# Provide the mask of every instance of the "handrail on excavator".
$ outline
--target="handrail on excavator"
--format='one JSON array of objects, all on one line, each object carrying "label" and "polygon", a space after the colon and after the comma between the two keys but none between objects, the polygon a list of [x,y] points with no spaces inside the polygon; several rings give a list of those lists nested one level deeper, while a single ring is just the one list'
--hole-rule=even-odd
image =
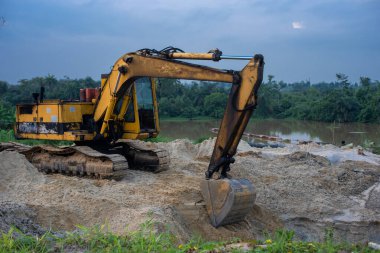
[{"label": "handrail on excavator", "polygon": [[219,56],[214,53],[171,53],[170,55],[169,53],[169,58],[174,59],[180,59],[199,60],[211,60],[215,61],[224,60],[248,60],[252,59],[252,56],[244,56],[226,55],[222,55],[222,52]]}]

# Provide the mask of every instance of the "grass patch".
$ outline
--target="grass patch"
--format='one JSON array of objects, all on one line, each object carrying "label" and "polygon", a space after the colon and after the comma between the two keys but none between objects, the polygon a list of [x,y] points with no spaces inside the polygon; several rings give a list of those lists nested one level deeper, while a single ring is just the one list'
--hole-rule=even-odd
[{"label": "grass patch", "polygon": [[372,151],[375,155],[376,154],[380,155],[380,147],[373,147]]},{"label": "grass patch", "polygon": [[6,233],[2,233],[0,237],[0,252],[86,252],[196,252],[193,250],[200,250],[204,252],[208,252],[220,244],[216,242],[205,242],[199,239],[192,240],[185,244],[178,244],[176,238],[168,232],[158,234],[154,232],[154,223],[151,219],[141,225],[139,230],[122,235],[111,233],[106,225],[89,227],[77,226],[76,232],[66,232],[65,234],[58,236],[53,233],[48,232],[41,236],[33,236],[24,234],[19,230],[13,227]]},{"label": "grass patch", "polygon": [[197,144],[201,143],[206,140],[211,138],[213,137],[201,137],[193,141],[193,144]]},{"label": "grass patch", "polygon": [[261,246],[256,246],[253,252],[274,252],[278,253],[283,252],[305,252],[316,253],[321,252],[325,253],[342,252],[350,252],[354,253],[365,252],[376,252],[375,250],[370,248],[364,244],[340,243],[334,242],[332,229],[326,229],[324,242],[309,242],[294,240],[294,231],[279,230],[271,237],[262,242],[265,248]]},{"label": "grass patch", "polygon": [[380,146],[375,146],[375,142],[367,139],[365,140],[364,140],[362,144],[363,148],[375,154],[380,154]]},{"label": "grass patch", "polygon": [[39,140],[27,139],[23,139],[19,140],[15,138],[13,130],[0,130],[0,142],[16,142],[24,144],[34,146],[32,145],[49,144],[55,146],[71,145],[74,143],[72,142],[68,141],[64,141],[44,140]]},{"label": "grass patch", "polygon": [[[153,220],[149,220],[140,226],[139,230],[122,235],[118,235],[109,231],[108,227],[104,225],[91,227],[77,226],[78,229],[74,232],[68,232],[58,235],[48,232],[41,236],[33,236],[24,234],[19,230],[13,227],[6,233],[1,233],[0,240],[0,252],[105,252],[242,252],[239,248],[231,246],[242,241],[236,239],[229,241],[205,241],[201,237],[195,238],[183,244],[179,244],[177,238],[168,232],[160,233],[155,233]],[[328,232],[324,242],[321,243],[297,241],[293,239],[294,235],[293,231],[279,230],[271,238],[270,236],[264,241],[258,241],[254,240],[244,244],[250,247],[250,252],[324,252],[377,252],[363,244],[334,243],[332,237],[332,233]]]},{"label": "grass patch", "polygon": [[154,138],[148,138],[142,141],[157,143],[160,142],[162,142],[166,143],[175,140],[173,139],[168,137],[162,136],[158,136]]}]

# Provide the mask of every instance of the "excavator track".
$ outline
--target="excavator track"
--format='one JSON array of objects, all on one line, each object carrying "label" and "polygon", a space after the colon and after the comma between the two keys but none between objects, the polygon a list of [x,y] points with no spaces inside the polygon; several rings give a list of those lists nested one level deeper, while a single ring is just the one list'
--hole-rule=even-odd
[{"label": "excavator track", "polygon": [[8,151],[14,151],[21,152],[29,150],[31,147],[31,146],[19,143],[13,142],[0,142],[0,152],[5,150]]},{"label": "excavator track", "polygon": [[128,165],[128,161],[124,156],[117,154],[105,154],[86,146],[76,146],[60,148],[47,145],[41,145],[30,148],[29,150],[20,152],[25,155],[28,160],[40,171],[47,173],[58,173],[76,176],[86,176],[94,178],[119,180],[127,173]]},{"label": "excavator track", "polygon": [[164,171],[168,169],[170,163],[169,154],[166,150],[153,147],[141,141],[129,140],[125,140],[117,143],[117,145],[111,147],[97,146],[92,147],[88,146],[55,147],[50,145],[40,145],[31,147],[26,145],[15,143],[1,143],[0,150],[16,151],[25,155],[26,157],[39,171],[47,173],[58,173],[82,177],[83,176],[94,178],[121,180],[127,173],[127,169],[136,169],[148,171],[156,173]]},{"label": "excavator track", "polygon": [[170,161],[169,154],[167,150],[158,148],[150,143],[145,142],[137,140],[118,140],[117,145],[123,146],[124,154],[127,158],[129,162],[131,169],[137,169],[154,172],[155,173],[161,172],[169,169]]}]

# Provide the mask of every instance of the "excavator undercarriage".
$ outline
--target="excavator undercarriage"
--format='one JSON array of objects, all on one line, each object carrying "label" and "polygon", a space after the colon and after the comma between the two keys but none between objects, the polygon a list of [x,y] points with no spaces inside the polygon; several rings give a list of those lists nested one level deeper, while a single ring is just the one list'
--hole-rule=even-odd
[{"label": "excavator undercarriage", "polygon": [[5,150],[15,150],[25,155],[28,160],[40,171],[46,173],[58,173],[68,175],[101,179],[107,179],[120,180],[128,173],[127,169],[135,169],[148,171],[156,173],[164,171],[169,168],[170,160],[168,152],[162,149],[151,148],[142,141],[127,140],[124,142],[119,142],[115,145],[110,146],[102,145],[91,146],[85,145],[79,145],[64,147],[56,147],[49,145],[38,145],[32,147],[15,143],[0,144],[0,151]]}]

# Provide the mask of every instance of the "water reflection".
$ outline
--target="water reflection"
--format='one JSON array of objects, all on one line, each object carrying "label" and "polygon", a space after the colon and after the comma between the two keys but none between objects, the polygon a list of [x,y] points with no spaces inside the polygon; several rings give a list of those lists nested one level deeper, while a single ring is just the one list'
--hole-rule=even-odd
[{"label": "water reflection", "polygon": [[[247,127],[246,131],[251,133],[276,136],[293,141],[300,140],[307,141],[309,140],[340,145],[343,140],[346,143],[353,143],[356,145],[361,145],[366,141],[374,141],[376,145],[380,144],[380,124],[346,123],[342,124],[294,120],[271,120],[252,120]],[[208,137],[217,136],[210,131],[211,128],[219,127],[220,121],[216,120],[199,121],[198,120],[180,122],[174,121],[161,121],[161,135],[171,138],[187,138],[191,140],[196,140],[202,137]]]}]

